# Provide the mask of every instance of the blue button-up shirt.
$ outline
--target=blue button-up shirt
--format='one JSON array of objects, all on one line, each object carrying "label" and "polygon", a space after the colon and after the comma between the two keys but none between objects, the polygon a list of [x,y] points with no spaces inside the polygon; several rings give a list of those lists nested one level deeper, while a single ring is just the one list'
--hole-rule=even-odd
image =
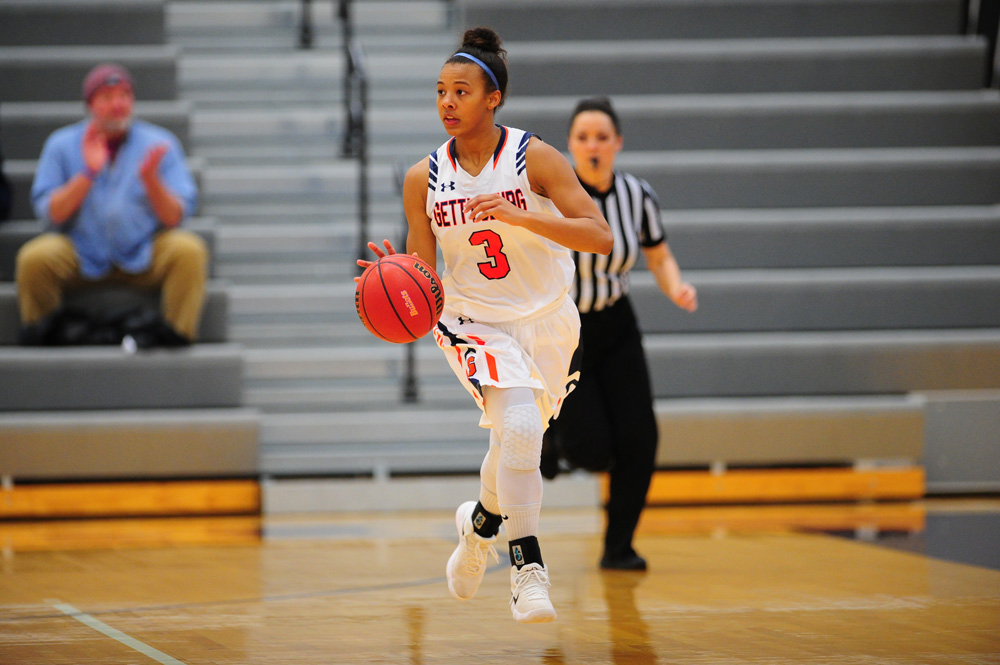
[{"label": "blue button-up shirt", "polygon": [[[197,190],[180,143],[169,130],[135,119],[117,154],[97,175],[86,198],[74,215],[56,227],[68,235],[74,244],[82,276],[89,279],[101,279],[115,267],[132,274],[146,271],[151,266],[153,236],[163,228],[152,208],[139,172],[147,152],[155,145],[164,143],[169,147],[159,166],[159,175],[165,187],[180,200],[183,221],[193,213],[197,204]],[[32,201],[36,215],[52,224],[49,207],[52,193],[86,168],[82,148],[82,141],[89,119],[54,131],[47,140],[38,162],[32,189]]]}]

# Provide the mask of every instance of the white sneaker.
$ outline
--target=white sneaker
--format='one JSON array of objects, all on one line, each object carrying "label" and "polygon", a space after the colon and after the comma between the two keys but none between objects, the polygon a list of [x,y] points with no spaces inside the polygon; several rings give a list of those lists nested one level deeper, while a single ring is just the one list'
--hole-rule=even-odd
[{"label": "white sneaker", "polygon": [[556,613],[550,600],[548,591],[550,584],[547,567],[534,563],[523,566],[519,571],[515,565],[511,569],[511,599],[510,604],[513,616],[516,621],[523,623],[538,623],[555,621]]},{"label": "white sneaker", "polygon": [[459,543],[449,559],[446,570],[449,591],[454,598],[461,600],[471,599],[478,590],[488,563],[488,555],[492,555],[495,561],[499,562],[499,557],[493,544],[498,537],[484,538],[475,533],[471,518],[477,502],[469,501],[460,505],[456,512],[456,524],[459,536]]}]

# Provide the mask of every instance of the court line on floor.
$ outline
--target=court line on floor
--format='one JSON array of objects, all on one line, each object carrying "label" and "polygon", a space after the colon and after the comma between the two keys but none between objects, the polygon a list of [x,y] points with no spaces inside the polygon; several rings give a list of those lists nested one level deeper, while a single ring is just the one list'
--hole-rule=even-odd
[{"label": "court line on floor", "polygon": [[72,605],[54,600],[46,601],[62,613],[132,649],[137,651],[163,665],[186,665],[182,662],[140,641],[86,613],[80,611]]},{"label": "court line on floor", "polygon": [[[447,580],[442,575],[437,577],[389,583],[384,584],[282,594],[248,598],[221,599],[219,600],[142,606],[94,611],[89,616],[99,616],[196,608],[217,606],[275,602],[339,596],[361,593],[368,593],[436,584],[440,584]],[[62,618],[68,613],[58,614],[28,615],[0,617],[0,624],[16,622]],[[504,561],[486,569],[486,574],[509,569],[510,565]]]}]

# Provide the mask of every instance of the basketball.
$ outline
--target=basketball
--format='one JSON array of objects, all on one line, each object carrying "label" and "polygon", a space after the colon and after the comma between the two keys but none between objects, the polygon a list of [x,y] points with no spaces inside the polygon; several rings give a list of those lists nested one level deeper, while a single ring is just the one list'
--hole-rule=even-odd
[{"label": "basketball", "polygon": [[376,337],[392,343],[407,343],[421,338],[429,332],[440,318],[444,304],[444,295],[438,276],[431,266],[417,256],[397,253],[380,258],[363,272],[357,285],[355,299],[357,312],[364,326]]}]

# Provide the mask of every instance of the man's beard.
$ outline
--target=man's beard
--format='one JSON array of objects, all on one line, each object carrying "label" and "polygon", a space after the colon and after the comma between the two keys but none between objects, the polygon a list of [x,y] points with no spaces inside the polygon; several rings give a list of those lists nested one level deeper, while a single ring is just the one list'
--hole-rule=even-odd
[{"label": "man's beard", "polygon": [[121,119],[112,119],[106,120],[101,123],[101,128],[105,134],[112,135],[123,135],[128,132],[132,122],[132,117],[129,116]]}]

